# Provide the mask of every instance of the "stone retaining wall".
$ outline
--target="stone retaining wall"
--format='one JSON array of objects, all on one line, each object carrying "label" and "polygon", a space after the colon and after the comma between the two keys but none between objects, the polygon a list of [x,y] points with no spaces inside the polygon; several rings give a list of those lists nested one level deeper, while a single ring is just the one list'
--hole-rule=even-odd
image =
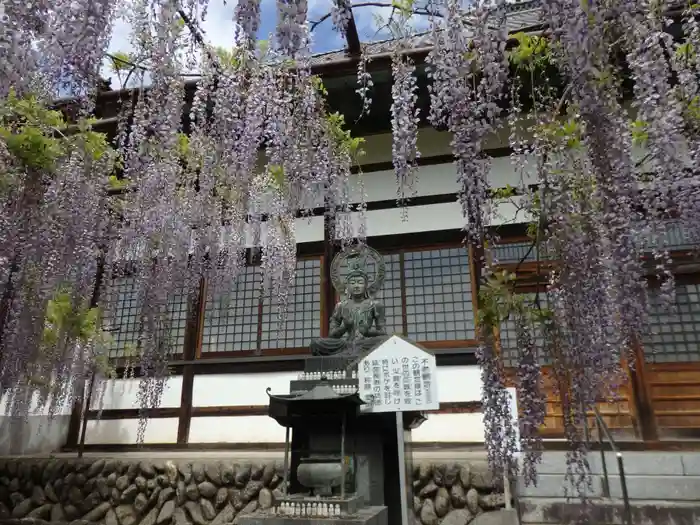
[{"label": "stone retaining wall", "polygon": [[[123,461],[115,459],[40,459],[0,460],[0,521],[41,522],[113,525],[220,525],[237,522],[236,518],[273,505],[283,478],[282,462],[259,464],[224,462]],[[502,489],[493,479],[485,463],[437,464],[426,463],[415,467],[413,505],[416,521],[426,525],[458,525],[475,524],[492,511],[502,508],[505,502]]]}]

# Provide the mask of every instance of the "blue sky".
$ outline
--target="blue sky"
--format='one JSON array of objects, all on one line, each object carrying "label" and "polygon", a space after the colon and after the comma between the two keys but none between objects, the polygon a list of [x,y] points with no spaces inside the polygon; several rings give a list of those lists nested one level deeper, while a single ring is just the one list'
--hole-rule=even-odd
[{"label": "blue sky", "polygon": [[[236,2],[229,0],[225,6],[223,0],[210,0],[208,14],[203,26],[205,37],[209,43],[229,49],[233,42],[233,15]],[[389,16],[391,8],[373,7],[355,8],[354,13],[360,39],[365,42],[388,38],[389,34],[385,31],[377,35],[376,15],[385,19]],[[322,53],[343,48],[346,42],[333,28],[330,17],[317,27],[312,34],[312,53]],[[259,39],[267,39],[274,32],[276,21],[276,0],[261,0],[261,14],[262,22],[259,34]],[[129,43],[130,27],[121,17],[116,22],[109,48],[111,52],[120,51],[127,52],[131,51]],[[309,0],[309,20],[314,21],[330,11],[332,0]],[[415,17],[411,25],[422,30],[427,27],[427,19],[423,17]],[[116,76],[105,67],[104,76],[113,78],[112,86],[118,88]],[[391,0],[380,0],[389,3]]]}]

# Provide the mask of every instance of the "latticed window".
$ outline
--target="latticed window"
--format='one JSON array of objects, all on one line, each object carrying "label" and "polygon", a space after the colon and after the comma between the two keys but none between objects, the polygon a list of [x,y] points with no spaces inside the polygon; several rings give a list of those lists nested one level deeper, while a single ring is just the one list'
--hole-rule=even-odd
[{"label": "latticed window", "polygon": [[700,284],[679,284],[676,288],[675,304],[667,306],[662,304],[657,294],[652,289],[650,296],[649,334],[644,340],[644,352],[646,361],[654,363],[700,361]]},{"label": "latticed window", "polygon": [[670,220],[666,222],[665,229],[662,233],[657,233],[656,238],[650,233],[646,232],[638,234],[638,238],[643,247],[650,250],[654,248],[673,250],[684,250],[695,249],[700,246],[700,240],[695,236],[694,232],[688,231],[678,220]]},{"label": "latticed window", "polygon": [[[423,343],[454,341],[457,345],[475,338],[469,255],[465,247],[455,247],[388,253],[383,255],[385,266],[385,279],[383,288],[377,293],[376,299],[385,305],[386,333],[403,334],[413,340]],[[216,292],[206,304],[202,334],[201,353],[213,353],[277,349],[308,348],[312,340],[321,335],[322,317],[322,261],[318,258],[300,259],[297,263],[296,282],[289,298],[286,326],[280,331],[277,314],[278,306],[274,298],[260,298],[261,282],[259,267],[246,267],[227,289]],[[370,259],[368,271],[371,280],[377,273]],[[342,265],[340,277],[344,279],[347,268]],[[328,305],[327,316],[331,314],[334,305]]]},{"label": "latticed window", "polygon": [[312,339],[320,335],[321,321],[321,259],[316,258],[297,260],[295,285],[289,294],[286,325],[282,331],[278,327],[278,304],[274,297],[261,297],[262,278],[259,267],[249,266],[242,270],[237,279],[233,280],[227,289],[216,292],[205,306],[201,353],[212,352],[230,352],[277,348],[296,348],[307,347]]},{"label": "latticed window", "polygon": [[422,342],[441,341],[461,341],[474,339],[474,312],[471,290],[471,280],[468,251],[462,247],[455,247],[404,253],[404,264],[407,336],[413,340]]},{"label": "latticed window", "polygon": [[401,269],[400,254],[396,253],[384,255],[386,274],[384,288],[375,296],[385,305],[386,330],[388,334],[403,334],[403,328],[402,299],[401,276]]},{"label": "latticed window", "polygon": [[[135,277],[127,277],[117,279],[113,282],[114,292],[117,296],[114,314],[110,324],[110,334],[112,339],[109,350],[109,358],[119,358],[127,356],[132,356],[137,346],[140,334],[140,310],[137,303],[137,293]],[[163,320],[163,328],[168,330],[162,335],[170,338],[169,345],[173,354],[182,353],[184,347],[188,305],[187,294],[183,291],[170,298],[167,316]]]},{"label": "latticed window", "polygon": [[[532,262],[537,261],[538,248],[532,246],[532,241],[497,244],[493,246],[492,255],[495,261],[499,264],[516,264],[520,262]],[[540,259],[544,258],[542,254]]]},{"label": "latticed window", "polygon": [[247,350],[257,350],[257,336],[258,332],[260,292],[262,279],[259,268],[250,266],[242,269],[236,279],[232,280],[228,287],[212,294],[206,304],[203,329],[202,352],[217,352]]},{"label": "latticed window", "polygon": [[[519,361],[520,350],[517,343],[517,335],[516,322],[510,317],[500,325],[500,339],[502,356],[505,366],[512,367],[516,367]],[[538,350],[539,363],[542,365],[549,364],[551,361],[542,350],[544,341],[540,325],[533,326],[534,334],[534,342]],[[527,308],[534,308],[535,294],[523,294],[523,299]]]},{"label": "latticed window", "polygon": [[274,299],[265,301],[262,306],[261,349],[276,348],[295,348],[308,347],[312,339],[319,337],[321,329],[321,259],[308,259],[297,261],[295,286],[288,302],[286,325],[283,330],[279,331],[278,306]]}]

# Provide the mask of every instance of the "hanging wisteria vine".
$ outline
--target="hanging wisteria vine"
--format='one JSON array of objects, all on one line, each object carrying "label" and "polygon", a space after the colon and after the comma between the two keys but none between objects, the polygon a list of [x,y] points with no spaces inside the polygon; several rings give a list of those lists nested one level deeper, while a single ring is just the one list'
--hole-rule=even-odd
[{"label": "hanging wisteria vine", "polygon": [[[328,113],[323,82],[312,72],[307,0],[277,0],[277,25],[270,44],[259,41],[261,0],[239,0],[234,11],[232,52],[208,46],[202,28],[209,0],[131,0],[126,8],[136,63],[127,80],[138,86],[122,103],[115,140],[93,129],[92,114],[117,7],[112,0],[0,0],[0,385],[13,417],[28,414],[32,389],[51,414],[85,392],[85,379],[108,372],[111,323],[120,298],[115,283],[126,277],[133,279],[139,335],[126,366],[141,370],[139,400],[143,409],[159,405],[173,348],[170,313],[174,295],[193,298],[205,279],[210,294],[234,280],[242,269],[247,247],[260,248],[263,293],[275,298],[282,330],[296,266],[295,219],[324,204],[334,239],[343,244],[364,241],[365,228],[354,224],[350,176],[363,142],[348,133],[343,115]],[[692,239],[700,239],[700,90],[700,30],[697,8],[669,0],[601,2],[566,0],[540,0],[541,34],[508,34],[508,18],[514,9],[505,0],[447,1],[442,10],[430,12],[432,48],[422,65],[404,28],[413,11],[412,1],[394,3],[402,18],[390,54],[392,151],[399,205],[415,191],[421,118],[419,110],[423,66],[427,68],[430,124],[449,133],[466,233],[484,268],[478,329],[483,376],[486,441],[494,468],[514,471],[515,435],[510,431],[507,385],[515,381],[522,415],[519,434],[526,480],[535,481],[544,415],[543,358],[551,362],[551,380],[562,404],[572,483],[583,493],[589,477],[583,429],[588,411],[602,398],[613,396],[623,378],[622,360],[635,361],[629,349],[647,332],[649,274],[660,280],[660,298],[672,303],[674,286],[671,257],[662,243],[671,214]],[[511,198],[530,218],[531,248],[539,281],[533,301],[524,301],[516,291],[519,275],[500,274],[490,223],[496,201]],[[515,170],[523,179],[521,187],[492,188],[486,142],[508,136]],[[367,45],[355,57],[362,118],[368,118],[374,82]],[[515,323],[519,353],[515,377],[507,376],[498,331],[507,322]],[[329,17],[343,35],[352,19],[351,2],[337,0]],[[200,77],[189,84],[182,75],[196,64]],[[672,23],[682,29],[683,38],[673,37]]]}]

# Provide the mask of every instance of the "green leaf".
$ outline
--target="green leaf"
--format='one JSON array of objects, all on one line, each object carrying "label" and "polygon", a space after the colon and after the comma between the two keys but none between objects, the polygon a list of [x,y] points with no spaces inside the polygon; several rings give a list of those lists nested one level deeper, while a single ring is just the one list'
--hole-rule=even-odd
[{"label": "green leaf", "polygon": [[630,127],[633,143],[637,145],[643,145],[647,143],[649,137],[648,132],[648,123],[640,120],[635,121],[631,122]]},{"label": "green leaf", "polygon": [[272,179],[271,185],[276,189],[279,190],[283,188],[286,182],[286,177],[283,166],[277,165],[270,165],[269,168],[269,173]]},{"label": "green leaf", "polygon": [[518,68],[532,71],[538,67],[543,67],[551,60],[551,51],[549,43],[547,39],[543,37],[535,35],[531,35],[521,32],[513,35],[513,39],[517,40],[517,46],[513,47],[508,53],[508,58],[511,63]]},{"label": "green leaf", "polygon": [[118,51],[111,54],[110,59],[111,65],[110,63],[111,69],[114,73],[118,73],[131,70],[134,66],[134,62],[133,58],[130,54],[125,52]]}]

